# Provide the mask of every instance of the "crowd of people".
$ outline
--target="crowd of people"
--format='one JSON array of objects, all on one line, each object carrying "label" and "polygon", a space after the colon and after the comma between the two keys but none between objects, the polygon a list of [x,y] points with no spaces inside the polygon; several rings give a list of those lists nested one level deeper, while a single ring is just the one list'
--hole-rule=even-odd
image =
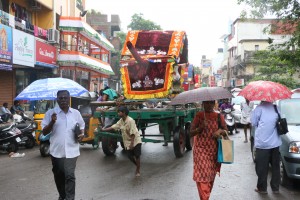
[{"label": "crowd of people", "polygon": [[[47,111],[41,125],[45,136],[51,132],[50,141],[50,152],[53,169],[52,170],[59,195],[59,199],[74,199],[75,195],[75,170],[77,158],[80,154],[78,141],[80,142],[84,135],[84,130],[85,124],[79,111],[70,107],[70,95],[67,90],[57,91],[57,100],[58,106]],[[222,99],[218,104],[216,109],[216,101],[206,101],[202,102],[202,110],[196,113],[191,125],[190,134],[194,141],[193,152],[193,179],[196,183],[200,199],[205,200],[209,199],[214,184],[215,176],[220,172],[221,164],[217,162],[217,150],[218,152],[217,140],[220,136],[227,137],[227,126],[223,115],[225,109],[235,109],[228,99]],[[248,137],[247,130],[251,131],[253,126],[255,129],[254,141],[256,150],[255,168],[257,176],[257,183],[255,191],[261,194],[267,194],[267,180],[269,165],[271,162],[272,176],[270,184],[271,188],[274,193],[279,193],[280,173],[280,166],[279,147],[281,144],[281,139],[277,132],[275,125],[278,117],[273,104],[269,102],[263,102],[254,109],[254,103],[247,100],[241,104],[241,123],[243,126],[245,138],[244,142],[248,143]],[[109,122],[105,120],[100,129],[106,132],[120,130],[122,135],[124,146],[129,158],[136,166],[135,175],[138,178],[141,174],[141,163],[142,141],[134,119],[129,116],[129,109],[125,106],[121,106],[117,108],[119,120],[113,124],[114,120]],[[20,101],[15,101],[9,110],[8,103],[4,103],[0,110],[1,119],[4,121],[10,118],[15,114],[23,115],[24,110],[20,105]],[[121,97],[116,91],[108,87],[99,91],[99,96],[97,101],[101,102],[110,101],[114,101]],[[77,124],[80,128],[81,134],[77,135],[74,141],[74,128]],[[238,133],[237,126],[234,131]]]}]

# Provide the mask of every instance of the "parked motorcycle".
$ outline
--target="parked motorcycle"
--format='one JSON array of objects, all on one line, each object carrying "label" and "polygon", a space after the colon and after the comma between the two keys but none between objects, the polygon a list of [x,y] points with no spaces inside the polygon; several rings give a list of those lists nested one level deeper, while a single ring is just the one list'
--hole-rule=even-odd
[{"label": "parked motorcycle", "polygon": [[32,120],[24,113],[22,115],[16,114],[13,115],[14,122],[16,125],[16,126],[21,132],[20,139],[22,140],[19,142],[19,146],[24,146],[27,148],[33,148],[35,144],[35,131],[37,128],[37,123]]},{"label": "parked motorcycle", "polygon": [[22,115],[16,114],[13,115],[13,120],[16,124],[20,124],[25,123],[28,121],[32,121],[24,112]]},{"label": "parked motorcycle", "polygon": [[38,138],[38,139],[40,143],[40,153],[42,157],[45,157],[50,155],[50,134],[52,133],[50,133],[45,136],[44,137],[43,133],[41,133]]},{"label": "parked motorcycle", "polygon": [[9,123],[6,127],[6,125],[0,127],[0,149],[4,150],[10,153],[11,152],[17,152],[19,148],[19,142],[21,141],[20,134],[21,136],[21,131],[17,128],[15,123]]},{"label": "parked motorcycle", "polygon": [[31,123],[22,124],[18,124],[16,125],[17,127],[21,132],[20,136],[21,140],[19,143],[20,146],[24,146],[29,149],[34,147],[35,143],[35,131],[37,127],[37,123],[33,121],[29,122]]},{"label": "parked motorcycle", "polygon": [[234,128],[235,130],[235,118],[232,112],[232,109],[230,108],[228,108],[224,110],[223,109],[225,122],[226,123],[228,131],[229,131],[232,136],[233,133]]}]

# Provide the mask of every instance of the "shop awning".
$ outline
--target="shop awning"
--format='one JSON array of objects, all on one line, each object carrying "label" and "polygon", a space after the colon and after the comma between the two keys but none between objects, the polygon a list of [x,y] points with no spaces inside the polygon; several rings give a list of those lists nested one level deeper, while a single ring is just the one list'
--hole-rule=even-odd
[{"label": "shop awning", "polygon": [[114,75],[114,73],[110,65],[100,60],[81,53],[73,51],[60,51],[59,55],[58,56],[57,61],[60,66],[76,66],[76,64],[79,64],[84,65],[100,73],[102,73],[108,75]]},{"label": "shop awning", "polygon": [[88,24],[86,22],[82,21],[80,17],[72,17],[62,16],[60,17],[59,28],[60,30],[70,32],[78,32],[92,41],[101,46],[107,49],[112,51],[114,50],[114,46],[103,36],[100,34],[95,30]]}]

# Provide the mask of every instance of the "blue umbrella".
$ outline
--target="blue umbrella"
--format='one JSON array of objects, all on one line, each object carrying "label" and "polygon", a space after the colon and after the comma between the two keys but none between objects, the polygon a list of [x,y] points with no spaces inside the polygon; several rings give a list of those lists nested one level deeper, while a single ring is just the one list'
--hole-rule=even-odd
[{"label": "blue umbrella", "polygon": [[79,96],[84,93],[89,91],[83,87],[76,82],[70,79],[62,78],[45,78],[47,79],[43,79],[37,80],[32,83],[23,90],[15,99],[16,100],[31,100],[29,101],[36,100],[53,100],[57,98],[57,91],[62,90],[67,90],[69,91],[71,96]]}]

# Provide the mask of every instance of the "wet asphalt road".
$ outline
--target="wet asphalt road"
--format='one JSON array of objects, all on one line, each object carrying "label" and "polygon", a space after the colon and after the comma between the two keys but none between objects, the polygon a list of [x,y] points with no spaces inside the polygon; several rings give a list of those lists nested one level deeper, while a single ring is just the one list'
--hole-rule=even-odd
[{"label": "wet asphalt road", "polygon": [[[78,160],[76,171],[76,199],[80,200],[117,200],[121,199],[128,200],[186,200],[184,199],[194,200],[199,199],[195,183],[192,179],[192,151],[186,152],[183,158],[175,158],[172,144],[164,148],[161,143],[156,144],[152,143],[143,143],[142,147],[141,172],[141,177],[135,178],[134,173],[135,169],[133,164],[129,161],[120,146],[117,150],[115,156],[110,157],[106,157],[102,151],[102,149],[94,150],[91,145],[87,145],[81,146],[81,155]],[[26,154],[24,158],[9,158],[6,152],[0,152],[0,200],[56,200],[58,197],[55,186],[51,169],[51,163],[49,158],[41,158],[38,147],[31,149],[20,149],[19,152]],[[230,200],[283,199],[295,200],[300,198],[300,189],[292,189],[280,188],[280,194],[274,195],[269,187],[268,189],[269,195],[260,195],[254,192],[256,184],[256,176],[250,152],[250,143],[243,143],[244,138],[241,129],[241,133],[230,136],[235,142],[235,164],[223,165],[221,171],[221,176],[216,178],[211,197],[212,200]],[[145,131],[155,134],[159,133],[157,127],[151,127]]]}]

